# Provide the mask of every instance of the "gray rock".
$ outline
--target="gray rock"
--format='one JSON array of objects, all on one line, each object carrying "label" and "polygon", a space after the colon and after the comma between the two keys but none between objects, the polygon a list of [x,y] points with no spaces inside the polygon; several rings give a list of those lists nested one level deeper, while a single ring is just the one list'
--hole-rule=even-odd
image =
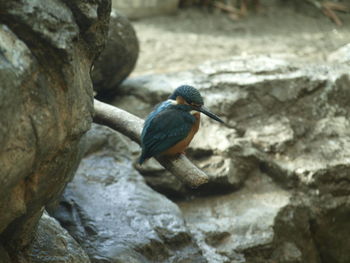
[{"label": "gray rock", "polygon": [[102,49],[106,36],[110,7],[110,1],[61,1],[57,0],[41,1],[22,1],[1,1],[0,36],[0,80],[1,84],[0,99],[0,222],[0,239],[10,256],[18,254],[21,249],[29,244],[44,206],[56,198],[73,175],[80,159],[79,148],[80,137],[90,128],[92,117],[92,86],[89,74],[92,61]]},{"label": "gray rock", "polygon": [[71,237],[65,229],[63,229],[57,221],[46,213],[45,212],[39,221],[34,237],[34,238],[29,247],[24,250],[21,254],[17,255],[18,262],[43,263],[47,262],[54,263],[68,263],[72,262],[77,263],[91,263],[88,257],[86,254],[76,241]]},{"label": "gray rock", "polygon": [[[340,145],[347,142],[346,121],[348,106],[344,99],[348,94],[346,87],[349,83],[348,68],[344,65],[334,69],[323,66],[317,66],[299,67],[282,60],[264,57],[253,57],[246,59],[238,58],[222,62],[207,63],[194,70],[172,74],[152,75],[132,78],[124,82],[121,88],[121,94],[114,104],[118,104],[125,94],[127,101],[132,95],[137,105],[155,104],[166,97],[180,84],[186,83],[196,86],[205,97],[205,104],[211,109],[226,120],[226,127],[204,119],[202,127],[191,144],[189,151],[195,157],[197,156],[199,167],[202,155],[219,155],[223,158],[232,158],[232,155],[244,156],[245,147],[238,149],[240,142],[246,141],[275,162],[283,169],[291,172],[299,180],[306,182],[303,174],[309,174],[313,168],[322,169],[332,161],[335,166],[339,161],[348,164],[340,151]],[[141,113],[149,108],[145,107],[133,109],[131,105],[125,108],[143,117]],[[319,133],[320,125],[329,129],[328,134]],[[343,133],[346,138],[339,140],[328,140],[332,136],[342,136]],[[329,158],[337,153],[339,158]],[[328,145],[320,149],[319,145]],[[326,125],[333,122],[337,125]],[[261,154],[256,158],[261,159]],[[310,155],[310,151],[315,154]]]},{"label": "gray rock", "polygon": [[136,63],[139,52],[139,46],[137,37],[135,31],[127,18],[113,10],[111,11],[110,23],[107,43],[105,48],[99,57],[94,63],[94,67],[92,73],[92,77],[95,91],[97,92],[99,96],[109,96],[116,93],[118,84],[120,84],[132,71]]},{"label": "gray rock", "polygon": [[[159,192],[164,194],[172,198],[184,197],[194,195],[200,195],[214,193],[221,193],[231,191],[240,188],[253,169],[260,164],[258,158],[246,150],[242,150],[241,142],[231,140],[238,137],[232,129],[226,128],[204,119],[202,122],[202,127],[197,134],[191,143],[191,145],[186,154],[196,165],[207,173],[209,177],[210,182],[195,189],[190,188],[176,177],[165,170],[158,162],[153,159],[149,160],[141,166],[136,166],[139,172],[144,176],[147,183],[153,188]],[[229,145],[234,145],[230,151],[227,150]],[[200,138],[212,138],[209,140],[204,140]],[[211,134],[218,134],[215,137]]]},{"label": "gray rock", "polygon": [[[120,94],[113,103],[144,118],[146,113],[150,112],[151,106],[167,98],[172,91],[178,86],[185,83],[199,88],[204,95],[206,104],[221,116],[230,115],[232,104],[241,96],[250,99],[246,91],[232,90],[229,83],[222,85],[219,89],[215,89],[220,74],[229,75],[231,71],[231,76],[227,76],[228,81],[232,81],[233,86],[238,85],[235,81],[241,81],[241,86],[247,85],[252,86],[257,82],[273,81],[275,74],[291,74],[290,71],[297,70],[285,61],[263,57],[248,60],[237,59],[230,61],[206,64],[195,70],[175,73],[136,77],[126,80],[120,88]],[[228,125],[225,126],[212,121],[205,117],[202,118],[201,128],[188,149],[187,154],[192,160],[210,176],[210,183],[198,189],[198,193],[203,193],[232,190],[241,187],[253,168],[260,164],[260,157],[253,154],[247,154],[247,146],[254,151],[251,145],[264,143],[265,150],[272,151],[283,149],[294,137],[287,118],[280,118],[280,123],[277,127],[274,120],[279,117],[271,118],[271,127],[267,126],[264,130],[265,134],[262,140],[260,126],[252,127],[250,131],[246,131],[245,127],[241,127],[228,116]],[[149,185],[161,192],[173,196],[176,192],[181,196],[188,192],[185,186],[175,178],[167,173],[165,175],[163,169],[158,169],[156,174],[154,169],[150,168],[146,165],[140,172],[145,176]],[[247,144],[241,141],[241,137],[246,133],[243,141],[251,141]],[[227,108],[224,113],[218,106]],[[285,130],[282,139],[281,126]],[[240,79],[234,75],[244,75]],[[247,145],[242,147],[242,143]]]},{"label": "gray rock", "polygon": [[87,149],[95,149],[93,154],[88,155],[83,159],[77,172],[72,182],[68,184],[58,208],[53,214],[77,241],[81,244],[93,262],[206,262],[197,246],[192,240],[184,223],[181,212],[175,204],[153,190],[146,185],[143,178],[133,169],[128,148],[130,144],[129,140],[101,126],[96,126],[88,132],[86,140],[89,145],[93,138],[104,136],[104,141],[98,150],[95,143]]},{"label": "gray rock", "polygon": [[0,246],[0,263],[6,263],[11,262],[11,260],[7,252],[3,246]]},{"label": "gray rock", "polygon": [[174,13],[177,9],[180,0],[155,0],[151,1],[135,0],[112,0],[113,8],[119,11],[126,16],[131,19],[135,19],[153,16],[158,15],[164,15]]},{"label": "gray rock", "polygon": [[[317,251],[312,241],[310,231],[306,228],[308,217],[302,217],[302,212],[296,212],[297,209],[290,209],[291,202],[291,193],[278,187],[269,177],[256,171],[254,175],[247,181],[244,188],[231,194],[214,197],[207,197],[178,203],[191,230],[209,262],[217,263],[228,262],[279,262],[283,263],[290,262],[320,262],[317,255]],[[288,221],[284,218],[289,215]]]},{"label": "gray rock", "polygon": [[328,61],[336,64],[337,63],[347,63],[349,66],[350,62],[350,44],[346,44],[328,55]]},{"label": "gray rock", "polygon": [[[349,191],[349,164],[350,148],[349,97],[350,75],[347,63],[339,63],[335,66],[290,64],[286,61],[269,57],[252,57],[248,58],[234,58],[226,61],[206,63],[193,70],[184,72],[136,77],[125,81],[120,90],[120,95],[113,103],[144,117],[157,102],[164,99],[180,84],[190,84],[198,88],[205,97],[205,104],[227,122],[225,127],[204,118],[202,127],[191,144],[187,152],[188,156],[212,177],[206,188],[206,193],[227,193],[227,185],[229,191],[237,191],[228,195],[205,197],[179,203],[193,234],[207,259],[211,262],[321,262],[347,262],[349,241],[346,229],[350,229],[345,215],[349,209],[348,199]],[[169,185],[173,178],[159,180],[162,171],[145,166],[144,174],[148,183],[157,189],[169,188],[167,194],[177,192],[182,195],[193,196],[193,191],[185,191],[177,185],[170,189]],[[234,221],[239,215],[239,206],[247,226]],[[262,209],[253,213],[255,205]],[[266,195],[272,197],[270,201],[265,200]],[[254,199],[258,195],[259,203]],[[134,103],[122,103],[123,99],[128,102]],[[232,228],[228,229],[232,221]]]},{"label": "gray rock", "polygon": [[[141,166],[135,166],[139,172],[143,175],[145,180],[147,184],[158,192],[163,194],[171,198],[184,198],[193,192],[193,190],[189,189],[186,185],[175,176],[169,172],[154,159],[150,159],[145,163]],[[140,151],[137,152],[140,154]]]},{"label": "gray rock", "polygon": [[[346,218],[350,211],[349,194],[342,194],[339,190],[339,196],[328,195],[316,196],[312,201],[312,206],[313,214],[310,228],[313,234],[313,237],[318,247],[320,256],[324,262],[339,262],[344,263],[349,261],[349,255],[348,248],[350,243],[349,234],[349,222]],[[331,173],[327,176],[333,176],[339,171],[335,171],[335,173]],[[336,177],[333,181],[337,181]]]},{"label": "gray rock", "polygon": [[[274,234],[274,240],[272,246],[274,251],[266,257],[272,262],[283,262],[288,263],[301,262],[299,263],[307,262],[318,263],[323,262],[322,256],[320,256],[320,248],[314,238],[314,234],[312,231],[310,221],[311,216],[310,207],[307,200],[304,200],[302,196],[292,191],[293,195],[289,201],[291,202],[281,210],[275,219],[273,228]],[[249,258],[255,258],[255,262],[260,262],[256,254],[248,253],[246,256],[249,262]],[[252,248],[252,252],[260,250]]]}]

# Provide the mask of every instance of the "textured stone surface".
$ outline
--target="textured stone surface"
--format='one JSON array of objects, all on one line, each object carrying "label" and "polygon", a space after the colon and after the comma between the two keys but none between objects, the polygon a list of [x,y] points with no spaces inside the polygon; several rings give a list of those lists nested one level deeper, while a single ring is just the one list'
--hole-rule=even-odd
[{"label": "textured stone surface", "polygon": [[311,237],[310,230],[306,227],[308,218],[300,212],[287,208],[291,203],[291,193],[278,187],[269,177],[256,171],[254,175],[247,181],[244,188],[231,194],[214,197],[199,198],[195,200],[179,202],[179,205],[191,230],[209,262],[308,262],[319,262],[317,252]]},{"label": "textured stone surface", "polygon": [[139,46],[136,34],[131,24],[128,19],[114,10],[111,11],[110,24],[107,43],[105,48],[99,57],[94,63],[94,67],[92,73],[92,77],[95,91],[101,96],[106,97],[116,93],[118,84],[122,82],[132,71],[136,63],[139,52]]},{"label": "textured stone surface", "polygon": [[[291,64],[286,61],[267,57],[234,58],[226,61],[207,63],[192,71],[132,78],[124,83],[114,103],[144,117],[158,101],[165,99],[179,84],[191,84],[199,88],[205,98],[206,105],[227,121],[225,127],[204,118],[202,128],[188,150],[189,157],[210,175],[210,183],[195,191],[189,189],[153,162],[142,167],[147,182],[154,188],[170,196],[185,197],[177,205],[151,189],[132,165],[139,153],[138,146],[104,128],[95,128],[85,139],[85,157],[74,180],[67,189],[55,214],[91,257],[91,262],[206,262],[295,263],[348,262],[350,194],[349,176],[350,152],[349,91],[350,79],[346,46],[328,57],[333,66]],[[80,137],[91,126],[92,90],[89,75],[91,64],[101,50],[106,37],[110,6],[108,1],[99,0],[73,1],[60,0],[38,1],[1,1],[0,32],[0,144],[0,262],[90,262],[81,248],[53,219],[42,213],[44,206],[56,198],[70,179],[80,158],[78,147]]]},{"label": "textured stone surface", "polygon": [[[347,220],[350,210],[349,194],[334,197],[334,196],[327,194],[329,195],[316,196],[313,201],[313,215],[311,223],[311,229],[315,242],[319,248],[319,252],[322,262],[348,262],[349,258],[349,253],[348,248],[350,243],[349,234],[349,221]],[[332,174],[328,175],[332,177]]]},{"label": "textured stone surface", "polygon": [[0,246],[0,263],[6,263],[11,262],[11,259],[10,259],[8,254],[6,250],[5,250],[3,246]]},{"label": "textured stone surface", "polygon": [[347,44],[345,45],[328,55],[328,61],[336,64],[339,63],[347,63],[349,66],[350,62],[350,44]]},{"label": "textured stone surface", "polygon": [[42,208],[60,194],[66,184],[71,178],[80,160],[78,144],[82,135],[90,128],[92,111],[92,86],[89,74],[92,61],[102,49],[106,37],[110,7],[110,1],[61,1],[57,0],[41,1],[1,1],[0,6],[1,13],[0,20],[0,133],[0,239],[10,254],[16,254],[31,241],[35,226],[40,218]]},{"label": "textured stone surface", "polygon": [[66,230],[61,227],[59,223],[45,212],[38,223],[37,230],[34,236],[34,238],[29,247],[27,248],[21,253],[14,257],[14,259],[20,262],[41,263],[72,263],[70,262],[79,263],[91,263],[87,255],[75,240],[70,236]]},{"label": "textured stone surface", "polygon": [[[187,83],[198,87],[205,98],[205,104],[211,109],[226,120],[226,127],[203,118],[202,127],[191,144],[188,154],[197,157],[198,165],[204,165],[203,157],[208,156],[218,155],[232,159],[232,155],[246,155],[247,148],[246,143],[255,147],[262,154],[278,163],[282,169],[290,170],[295,179],[308,183],[302,175],[305,169],[310,172],[313,168],[321,169],[330,164],[347,163],[347,153],[340,150],[341,145],[346,145],[348,139],[347,126],[347,105],[344,98],[348,96],[346,87],[349,83],[348,68],[340,65],[337,69],[328,68],[324,66],[315,66],[306,68],[290,65],[286,61],[264,57],[246,59],[234,59],[230,61],[209,63],[201,66],[196,70],[170,74],[136,77],[126,81],[121,88],[121,96],[115,99],[114,103],[143,117],[149,112],[150,105],[164,99],[180,84]],[[343,137],[339,139],[329,140],[330,136]]]},{"label": "textured stone surface", "polygon": [[[349,140],[349,88],[350,83],[349,68],[346,61],[332,65],[311,65],[303,66],[280,59],[267,57],[251,57],[247,58],[234,58],[226,61],[205,63],[192,71],[135,77],[124,82],[120,89],[120,96],[112,102],[144,118],[155,104],[164,99],[180,84],[190,84],[198,88],[205,98],[205,104],[227,122],[225,127],[204,118],[202,127],[187,151],[187,155],[210,175],[211,181],[198,193],[213,194],[222,194],[218,196],[199,197],[179,203],[195,239],[209,262],[347,262],[348,232],[349,224],[345,219],[349,209]],[[170,196],[195,196],[197,192],[191,191],[150,162],[141,171],[149,185]],[[247,225],[236,223],[241,213]]]},{"label": "textured stone surface", "polygon": [[73,181],[69,183],[54,215],[70,233],[83,247],[90,257],[91,262],[206,262],[195,243],[191,240],[191,236],[186,227],[180,210],[175,204],[147,186],[142,177],[133,169],[130,159],[131,152],[128,148],[131,142],[127,139],[101,126],[95,126],[87,135],[86,140],[88,144],[87,151],[88,155],[83,159]]}]

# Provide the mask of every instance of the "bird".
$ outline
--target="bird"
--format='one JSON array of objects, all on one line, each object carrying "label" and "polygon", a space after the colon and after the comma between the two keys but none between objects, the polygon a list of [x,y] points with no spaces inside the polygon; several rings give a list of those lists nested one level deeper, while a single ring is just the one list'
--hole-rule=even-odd
[{"label": "bird", "polygon": [[140,165],[150,158],[164,155],[169,156],[177,156],[184,153],[184,151],[190,143],[199,129],[200,123],[200,112],[219,122],[224,123],[218,116],[211,112],[204,105],[203,99],[199,91],[191,85],[180,85],[168,98],[168,99],[158,104],[152,112],[147,117],[144,123],[141,135],[141,144],[142,152],[138,162]]}]

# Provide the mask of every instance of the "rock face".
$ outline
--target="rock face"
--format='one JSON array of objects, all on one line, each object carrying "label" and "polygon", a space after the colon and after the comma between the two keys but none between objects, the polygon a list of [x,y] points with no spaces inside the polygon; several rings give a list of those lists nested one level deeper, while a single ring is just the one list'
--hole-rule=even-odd
[{"label": "rock face", "polygon": [[335,65],[339,63],[350,64],[350,44],[347,44],[345,45],[331,53],[328,57],[328,61],[332,63],[335,63]]},{"label": "rock face", "polygon": [[85,139],[88,145],[86,150],[88,154],[82,161],[72,182],[68,184],[58,208],[53,214],[69,232],[83,247],[93,262],[206,262],[197,246],[192,240],[179,209],[175,204],[147,186],[142,177],[134,170],[130,159],[131,153],[128,147],[134,143],[104,127],[96,125],[93,129],[88,132]]},{"label": "rock face", "polygon": [[120,96],[114,100],[114,104],[143,117],[161,100],[165,99],[179,84],[189,84],[199,88],[205,99],[205,104],[226,121],[226,126],[222,126],[203,117],[203,125],[188,149],[187,154],[194,162],[211,176],[211,182],[203,188],[196,191],[190,190],[175,178],[169,177],[155,164],[149,163],[141,170],[150,186],[170,196],[186,196],[207,195],[182,201],[178,203],[193,235],[205,258],[210,262],[344,262],[350,257],[348,250],[350,225],[345,216],[349,210],[349,174],[350,162],[349,105],[348,101],[350,80],[348,64],[338,62],[336,67],[316,65],[299,66],[277,58],[259,57],[248,57],[204,64],[193,71],[137,77],[125,81],[120,89]]},{"label": "rock face", "polygon": [[82,135],[90,128],[92,111],[92,86],[89,73],[92,62],[102,49],[107,34],[110,8],[110,1],[61,1],[57,0],[41,1],[1,1],[0,6],[1,13],[0,22],[0,78],[1,82],[0,105],[0,234],[1,245],[0,256],[6,250],[6,254],[15,255],[31,241],[35,227],[42,214],[43,207],[57,197],[71,178],[80,160],[78,144]]},{"label": "rock face", "polygon": [[94,67],[92,73],[92,77],[95,91],[96,91],[99,97],[108,97],[116,93],[118,84],[122,82],[132,71],[136,63],[139,52],[139,46],[136,34],[131,24],[128,19],[114,10],[112,10],[110,20],[108,38],[105,49],[94,63]]},{"label": "rock face", "polygon": [[32,263],[68,263],[72,262],[77,263],[89,263],[91,262],[86,254],[74,239],[70,236],[66,230],[61,227],[59,223],[45,212],[41,218],[38,224],[37,230],[34,236],[34,239],[28,248],[26,248],[22,254],[18,256],[17,260],[20,262],[27,259]]},{"label": "rock face", "polygon": [[[124,83],[114,103],[142,117],[148,113],[156,103],[165,99],[179,84],[190,84],[199,88],[206,100],[206,105],[227,121],[225,126],[220,125],[204,117],[202,127],[188,151],[188,156],[211,177],[208,184],[194,191],[167,173],[155,163],[149,162],[143,168],[144,180],[132,165],[139,153],[139,147],[107,129],[97,126],[80,141],[83,134],[90,128],[92,108],[92,89],[89,74],[92,62],[101,50],[107,34],[110,3],[102,0],[70,1],[63,0],[33,1],[1,1],[0,32],[0,78],[1,82],[0,105],[0,262],[148,262],[204,262],[295,263],[348,262],[350,195],[349,175],[350,157],[349,87],[350,81],[348,59],[341,60],[341,52],[329,58],[337,67],[315,65],[299,66],[277,59],[264,57],[238,58],[226,61],[205,64],[194,70],[179,73],[132,78]],[[72,176],[83,153],[79,149],[84,151],[84,158],[73,181],[68,185],[56,210],[51,212],[70,233],[76,241],[51,218],[43,212],[46,205],[56,199]],[[145,181],[154,188],[168,196],[185,197],[174,203],[145,184]]]}]

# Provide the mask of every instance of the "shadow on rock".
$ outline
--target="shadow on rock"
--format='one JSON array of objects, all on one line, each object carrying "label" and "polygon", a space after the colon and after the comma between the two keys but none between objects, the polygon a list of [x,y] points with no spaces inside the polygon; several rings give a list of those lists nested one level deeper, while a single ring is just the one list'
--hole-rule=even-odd
[{"label": "shadow on rock", "polygon": [[211,262],[279,262],[283,263],[300,262],[347,262],[348,232],[349,224],[345,219],[348,212],[350,137],[349,113],[350,81],[348,62],[336,56],[332,56],[332,65],[300,65],[276,58],[262,57],[233,58],[225,61],[209,62],[193,70],[175,73],[141,76],[126,80],[120,88],[120,94],[113,103],[143,118],[151,110],[152,106],[164,99],[180,84],[194,85],[203,95],[206,105],[225,120],[226,126],[222,127],[203,118],[202,126],[188,149],[189,158],[210,175],[210,181],[203,189],[207,196],[198,196],[151,160],[141,171],[149,185],[165,194],[193,197],[177,201],[192,233],[205,258]]},{"label": "shadow on rock", "polygon": [[[57,208],[53,214],[69,232],[82,246],[89,256],[92,262],[206,262],[184,223],[182,214],[177,205],[151,189],[145,183],[144,179],[133,168],[128,147],[132,143],[127,139],[102,126],[94,126],[85,138],[88,145],[87,152],[95,152],[86,156],[81,163],[73,181],[69,183]],[[104,141],[94,144],[92,138],[101,138],[101,134],[105,134]]]}]

